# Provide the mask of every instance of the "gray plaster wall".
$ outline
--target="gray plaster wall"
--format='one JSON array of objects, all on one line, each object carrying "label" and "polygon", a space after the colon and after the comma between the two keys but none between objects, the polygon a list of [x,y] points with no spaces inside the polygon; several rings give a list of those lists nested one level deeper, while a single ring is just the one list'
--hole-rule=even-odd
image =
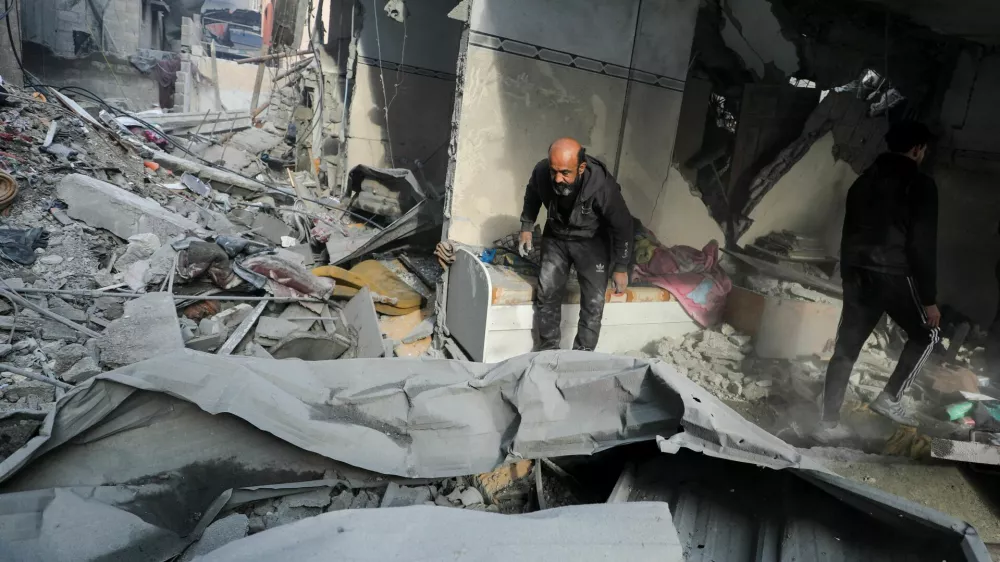
[{"label": "gray plaster wall", "polygon": [[106,52],[125,56],[133,54],[140,48],[143,15],[142,10],[143,3],[139,0],[112,0],[96,3],[100,6],[105,6],[103,16],[103,31],[98,19],[86,1],[44,0],[23,0],[21,4],[23,41],[36,43],[47,47],[54,55],[71,58],[88,54],[78,50],[78,43],[74,41],[74,32],[90,35],[98,46],[102,46]]},{"label": "gray plaster wall", "polygon": [[1000,89],[1000,53],[985,55],[977,51],[966,50],[961,53],[952,75],[951,85],[944,98],[941,117],[946,143],[959,150],[1000,154],[1000,136],[996,135],[1000,127],[1000,106],[996,102]]},{"label": "gray plaster wall", "polygon": [[697,0],[594,0],[581,9],[580,4],[569,0],[475,0],[471,10],[469,40],[461,97],[462,105],[455,135],[455,172],[450,184],[451,205],[444,236],[467,244],[486,245],[518,229],[525,185],[533,166],[546,156],[547,147],[557,137],[570,136],[580,140],[590,153],[616,172],[631,212],[647,224],[663,223],[669,203],[662,195],[668,191],[668,178],[698,6]]},{"label": "gray plaster wall", "polygon": [[411,0],[406,3],[408,13],[404,24],[389,18],[384,11],[385,1],[362,0],[356,17],[357,59],[349,103],[346,142],[346,170],[360,164],[373,166],[406,168],[415,172],[418,178],[443,191],[447,166],[447,144],[450,138],[455,86],[455,76],[463,23],[446,16],[455,6],[454,0]]}]

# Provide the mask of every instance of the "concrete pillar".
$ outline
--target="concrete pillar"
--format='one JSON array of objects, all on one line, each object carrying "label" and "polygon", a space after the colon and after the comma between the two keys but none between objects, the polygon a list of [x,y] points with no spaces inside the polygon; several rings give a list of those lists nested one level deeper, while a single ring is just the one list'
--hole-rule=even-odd
[{"label": "concrete pillar", "polygon": [[[16,49],[18,56],[23,57],[21,38],[21,27],[19,15],[20,6],[10,12],[5,20],[0,20],[0,74],[5,82],[19,87],[23,86],[24,77],[12,50]],[[8,21],[14,41],[13,46],[7,32]],[[0,3],[0,11],[2,11],[4,3]],[[21,0],[12,0],[16,3]]]}]

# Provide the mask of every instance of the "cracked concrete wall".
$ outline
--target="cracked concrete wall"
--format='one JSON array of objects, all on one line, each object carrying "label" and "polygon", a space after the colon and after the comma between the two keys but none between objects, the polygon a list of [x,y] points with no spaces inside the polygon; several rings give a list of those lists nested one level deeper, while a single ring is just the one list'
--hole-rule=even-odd
[{"label": "cracked concrete wall", "polygon": [[[384,2],[363,4],[363,13],[358,12],[356,26],[360,30],[357,43],[357,61],[349,104],[346,143],[347,171],[359,164],[381,167],[398,167],[413,170],[418,179],[431,183],[442,192],[445,184],[455,87],[455,75],[463,23],[446,17],[456,3],[452,0],[412,0],[407,2],[408,12],[404,25],[388,17],[383,10]],[[388,122],[385,115],[386,97],[389,101]]]},{"label": "cracked concrete wall", "polygon": [[649,226],[670,207],[664,196],[669,183],[671,158],[686,77],[698,3],[693,0],[597,0],[582,9],[573,0],[476,0],[472,6],[460,117],[453,141],[456,146],[454,175],[449,186],[451,202],[445,237],[468,244],[485,245],[518,230],[526,182],[535,164],[544,157],[552,140],[566,135],[579,139],[592,156],[602,160],[618,177],[631,212]]},{"label": "cracked concrete wall", "polygon": [[850,164],[834,157],[835,136],[831,130],[814,143],[805,154],[771,189],[749,215],[754,222],[738,240],[741,245],[751,243],[758,237],[780,230],[790,230],[799,234],[818,237],[830,256],[839,256],[840,244],[847,191],[859,175],[852,169]]},{"label": "cracked concrete wall", "polygon": [[[979,159],[1000,160],[1000,137],[995,133],[1000,127],[1000,106],[995,102],[1000,91],[1000,53],[984,55],[976,50],[966,50],[960,54],[952,75],[950,86],[945,95],[941,113],[941,122],[944,127],[944,142],[959,153],[955,155],[961,160]],[[967,152],[988,154],[963,154]]]}]

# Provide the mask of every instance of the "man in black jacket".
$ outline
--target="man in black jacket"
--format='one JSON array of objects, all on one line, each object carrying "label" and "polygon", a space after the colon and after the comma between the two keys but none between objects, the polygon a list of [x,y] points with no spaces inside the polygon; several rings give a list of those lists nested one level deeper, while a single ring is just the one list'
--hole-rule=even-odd
[{"label": "man in black jacket", "polygon": [[834,352],[826,374],[822,424],[815,435],[817,440],[827,442],[848,437],[851,433],[839,423],[840,411],[851,372],[865,342],[884,313],[906,331],[908,338],[895,369],[884,389],[869,406],[871,410],[900,423],[913,425],[900,400],[939,339],[940,313],[936,304],[936,250],[938,198],[935,182],[917,169],[924,159],[931,136],[927,126],[907,120],[891,126],[885,138],[890,152],[882,155],[853,185],[848,192],[841,247],[841,269],[844,297],[842,315]]},{"label": "man in black jacket", "polygon": [[633,242],[633,221],[622,196],[620,187],[603,163],[587,155],[578,141],[563,137],[550,146],[549,157],[536,165],[527,186],[521,218],[519,249],[523,257],[531,250],[533,227],[542,206],[546,207],[547,219],[542,242],[539,284],[536,296],[535,322],[538,329],[541,350],[558,349],[560,342],[561,306],[571,265],[576,267],[581,292],[580,301],[581,311],[573,349],[593,351],[597,344],[605,300],[609,269],[613,269],[613,280],[616,293],[623,293],[628,285],[627,269]]}]

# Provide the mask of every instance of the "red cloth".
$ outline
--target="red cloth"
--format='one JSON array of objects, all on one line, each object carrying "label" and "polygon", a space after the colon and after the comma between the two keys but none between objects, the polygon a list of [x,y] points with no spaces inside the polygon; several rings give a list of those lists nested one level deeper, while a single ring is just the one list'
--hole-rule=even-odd
[{"label": "red cloth", "polygon": [[634,265],[633,278],[653,284],[670,292],[695,322],[704,327],[714,325],[720,321],[723,313],[727,295],[732,290],[732,283],[723,269],[718,265],[719,247],[717,242],[713,240],[701,250],[686,246],[665,247],[658,244],[648,263]]}]

